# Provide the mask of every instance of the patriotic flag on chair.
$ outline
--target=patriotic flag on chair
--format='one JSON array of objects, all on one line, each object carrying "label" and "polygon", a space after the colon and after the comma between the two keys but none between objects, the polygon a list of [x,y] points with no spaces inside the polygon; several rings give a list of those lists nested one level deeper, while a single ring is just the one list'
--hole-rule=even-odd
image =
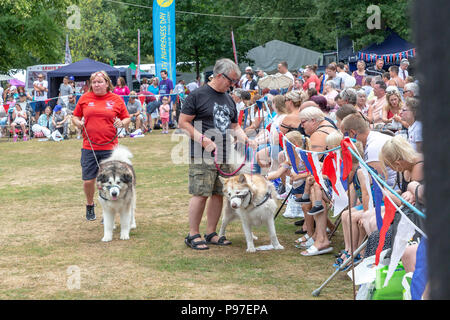
[{"label": "patriotic flag on chair", "polygon": [[385,213],[384,215],[382,229],[381,227],[379,238],[379,242],[378,246],[376,250],[375,262],[375,266],[379,264],[380,256],[384,246],[386,234],[394,218],[396,210],[395,206],[392,203],[390,198],[385,196],[384,200],[385,202]]},{"label": "patriotic flag on chair", "polygon": [[318,154],[315,152],[312,153],[299,150],[300,157],[301,157],[308,171],[312,174],[313,174],[315,181],[327,192],[328,192],[328,188],[327,188],[322,175],[322,169],[318,158]]},{"label": "patriotic flag on chair", "polygon": [[334,205],[333,208],[333,217],[335,217],[341,213],[348,205],[348,197],[346,193],[348,186],[347,181],[343,179],[343,167],[344,165],[339,153],[330,152],[324,162],[322,170],[323,174],[327,175],[332,185],[332,197]]},{"label": "patriotic flag on chair", "polygon": [[298,166],[296,162],[295,152],[295,146],[285,137],[283,137],[284,147],[285,152],[291,163],[293,169],[296,174],[298,174],[299,173]]}]

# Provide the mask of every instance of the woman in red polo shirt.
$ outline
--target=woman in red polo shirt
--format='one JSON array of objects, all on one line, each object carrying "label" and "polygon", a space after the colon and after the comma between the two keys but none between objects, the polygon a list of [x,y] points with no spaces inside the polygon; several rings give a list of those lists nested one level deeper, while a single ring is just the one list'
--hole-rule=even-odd
[{"label": "woman in red polo shirt", "polygon": [[321,82],[315,73],[318,67],[317,65],[308,65],[305,70],[304,73],[308,78],[304,84],[303,85],[303,90],[305,91],[312,87],[313,88],[315,88],[319,93],[320,89],[320,86]]},{"label": "woman in red polo shirt", "polygon": [[82,178],[84,182],[84,192],[86,196],[87,203],[86,208],[86,220],[95,220],[94,204],[95,182],[98,171],[98,164],[102,160],[108,158],[111,154],[113,149],[118,143],[117,134],[117,128],[121,128],[129,124],[130,118],[124,102],[122,98],[112,92],[113,88],[112,82],[105,71],[99,71],[92,74],[90,78],[90,82],[89,91],[80,98],[73,113],[72,123],[82,131],[83,135],[83,145],[81,151]]}]

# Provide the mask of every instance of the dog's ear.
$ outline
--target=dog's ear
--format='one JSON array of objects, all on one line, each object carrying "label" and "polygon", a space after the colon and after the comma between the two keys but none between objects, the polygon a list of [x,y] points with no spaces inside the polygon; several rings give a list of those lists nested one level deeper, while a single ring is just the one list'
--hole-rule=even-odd
[{"label": "dog's ear", "polygon": [[221,176],[219,176],[219,179],[223,186],[225,186],[226,183],[228,179],[224,178]]},{"label": "dog's ear", "polygon": [[106,183],[108,180],[107,176],[105,175],[107,174],[100,173],[97,177],[97,181],[101,182],[102,183]]},{"label": "dog's ear", "polygon": [[251,185],[251,184],[248,179],[250,179],[246,176],[248,175],[246,175],[242,173],[242,174],[239,175],[238,179],[238,183],[245,184],[249,186]]},{"label": "dog's ear", "polygon": [[127,184],[132,182],[133,177],[132,176],[132,175],[127,173],[123,175],[122,178],[123,182]]}]

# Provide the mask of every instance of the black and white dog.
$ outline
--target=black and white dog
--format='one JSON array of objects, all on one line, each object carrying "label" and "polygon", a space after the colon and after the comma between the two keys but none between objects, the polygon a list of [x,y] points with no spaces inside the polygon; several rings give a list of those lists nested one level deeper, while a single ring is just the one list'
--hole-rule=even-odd
[{"label": "black and white dog", "polygon": [[113,151],[112,156],[101,162],[97,179],[97,187],[99,190],[99,201],[103,209],[104,229],[104,236],[102,240],[105,242],[112,241],[113,235],[113,229],[115,228],[114,219],[116,214],[120,214],[120,223],[121,227],[120,240],[128,240],[130,229],[136,228],[135,218],[134,216],[136,204],[136,178],[134,169],[130,160],[133,157],[130,151],[124,146],[118,146]]}]

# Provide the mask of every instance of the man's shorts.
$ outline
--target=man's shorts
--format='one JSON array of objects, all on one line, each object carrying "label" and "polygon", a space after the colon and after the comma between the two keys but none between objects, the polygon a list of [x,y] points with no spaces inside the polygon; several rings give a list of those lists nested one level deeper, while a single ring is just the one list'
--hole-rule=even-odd
[{"label": "man's shorts", "polygon": [[44,112],[46,107],[45,101],[37,101],[35,107],[35,112]]},{"label": "man's shorts", "polygon": [[[98,173],[98,165],[96,161],[92,150],[85,149],[81,149],[81,159],[80,161],[82,169],[82,180],[91,180],[96,178]],[[107,158],[112,154],[112,150],[96,150],[95,153],[98,163]]]},{"label": "man's shorts", "polygon": [[[214,163],[208,164],[204,162],[200,164],[196,164],[192,158],[189,167],[189,194],[196,196],[203,196],[208,197],[212,195],[223,195],[223,186],[219,178],[219,174],[217,169]],[[227,164],[220,164],[220,169],[224,172],[229,173],[233,170],[231,166]]]}]

